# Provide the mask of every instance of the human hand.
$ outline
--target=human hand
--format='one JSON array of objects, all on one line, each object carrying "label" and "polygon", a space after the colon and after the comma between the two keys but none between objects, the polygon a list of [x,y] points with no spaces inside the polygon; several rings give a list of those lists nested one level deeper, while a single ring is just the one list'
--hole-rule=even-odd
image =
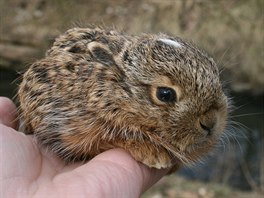
[{"label": "human hand", "polygon": [[151,169],[140,163],[135,161],[128,153],[121,149],[112,149],[100,154],[85,164],[77,163],[70,165],[66,165],[59,159],[45,149],[39,147],[32,136],[26,135],[15,130],[17,126],[16,120],[16,109],[14,104],[7,98],[0,97],[0,150],[1,148],[0,163],[1,167],[0,171],[0,195],[3,197],[116,197],[138,197],[164,175],[168,172],[164,170]]}]

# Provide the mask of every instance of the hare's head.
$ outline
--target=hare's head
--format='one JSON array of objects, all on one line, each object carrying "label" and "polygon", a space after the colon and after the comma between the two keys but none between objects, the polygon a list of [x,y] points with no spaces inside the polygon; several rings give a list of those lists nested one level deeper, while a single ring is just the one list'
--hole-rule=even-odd
[{"label": "hare's head", "polygon": [[[110,118],[118,125],[120,129],[126,129],[122,134],[128,139],[133,137],[136,141],[145,137],[154,143],[165,148],[174,156],[183,162],[193,161],[208,151],[215,143],[224,130],[226,122],[228,110],[228,100],[223,91],[219,76],[219,71],[213,59],[193,45],[178,38],[172,38],[165,35],[151,36],[153,35],[145,35],[147,36],[137,37],[124,44],[122,52],[113,59],[114,64],[120,71],[120,80],[116,81],[119,91],[113,91],[114,95],[109,95],[108,98],[113,98],[112,105],[115,112],[115,116]],[[107,107],[111,111],[111,104]]]}]

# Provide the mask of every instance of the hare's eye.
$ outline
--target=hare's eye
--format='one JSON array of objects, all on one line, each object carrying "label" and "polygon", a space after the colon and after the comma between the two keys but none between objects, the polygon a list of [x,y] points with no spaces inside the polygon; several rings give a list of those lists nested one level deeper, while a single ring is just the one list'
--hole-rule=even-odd
[{"label": "hare's eye", "polygon": [[168,103],[171,102],[175,102],[176,100],[176,93],[174,89],[167,87],[158,87],[156,92],[156,96],[160,101]]}]

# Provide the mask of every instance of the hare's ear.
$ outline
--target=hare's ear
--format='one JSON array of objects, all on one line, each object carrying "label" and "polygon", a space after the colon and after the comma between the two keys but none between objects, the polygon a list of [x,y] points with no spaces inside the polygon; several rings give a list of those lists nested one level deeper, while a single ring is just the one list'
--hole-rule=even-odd
[{"label": "hare's ear", "polygon": [[110,66],[112,66],[116,64],[113,58],[113,54],[112,53],[108,47],[98,42],[94,41],[94,42],[89,43],[87,47],[90,52],[91,52],[92,56],[96,61],[100,62],[105,65]]}]

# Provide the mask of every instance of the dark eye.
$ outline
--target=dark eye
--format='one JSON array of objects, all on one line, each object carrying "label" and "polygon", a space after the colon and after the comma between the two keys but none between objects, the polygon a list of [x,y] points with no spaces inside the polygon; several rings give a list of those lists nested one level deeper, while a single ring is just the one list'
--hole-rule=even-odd
[{"label": "dark eye", "polygon": [[158,87],[156,92],[156,96],[160,101],[168,103],[171,102],[175,102],[176,100],[176,93],[174,89],[166,87]]}]

